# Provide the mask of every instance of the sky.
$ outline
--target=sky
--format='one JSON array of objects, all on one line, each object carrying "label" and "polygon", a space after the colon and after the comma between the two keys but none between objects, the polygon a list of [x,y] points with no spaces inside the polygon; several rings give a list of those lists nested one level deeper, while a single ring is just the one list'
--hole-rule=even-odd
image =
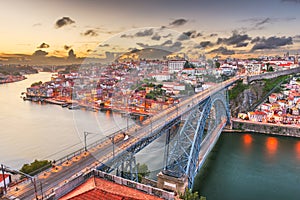
[{"label": "sky", "polygon": [[300,52],[300,0],[228,0],[224,1],[218,0],[113,0],[28,0],[2,0],[0,4],[1,9],[0,16],[0,63],[56,64],[81,61],[86,57],[104,58],[137,49],[150,48],[158,48],[174,52],[192,53],[195,57],[203,53],[208,57],[218,56],[225,57],[250,57],[258,55],[282,55],[288,51],[292,53]]}]

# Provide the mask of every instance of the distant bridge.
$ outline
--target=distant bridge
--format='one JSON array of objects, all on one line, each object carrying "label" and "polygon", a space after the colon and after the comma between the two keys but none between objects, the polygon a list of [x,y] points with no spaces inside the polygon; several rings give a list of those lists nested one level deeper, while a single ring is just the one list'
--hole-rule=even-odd
[{"label": "distant bridge", "polygon": [[300,67],[295,67],[297,68],[287,69],[289,70],[284,70],[280,71],[272,72],[263,73],[258,75],[250,76],[245,77],[244,82],[246,81],[247,85],[248,84],[254,81],[265,79],[270,79],[275,78],[280,76],[293,74],[300,73]]}]

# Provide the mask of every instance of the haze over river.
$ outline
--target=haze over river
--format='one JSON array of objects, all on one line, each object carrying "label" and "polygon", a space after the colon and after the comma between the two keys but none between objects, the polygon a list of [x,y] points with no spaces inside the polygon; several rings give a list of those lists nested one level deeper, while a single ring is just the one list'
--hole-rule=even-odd
[{"label": "haze over river", "polygon": [[51,73],[38,73],[40,74],[27,75],[27,79],[24,81],[0,85],[0,147],[0,162],[11,167],[19,169],[25,163],[31,162],[35,159],[48,159],[50,160],[57,159],[84,146],[83,137],[84,131],[95,133],[88,135],[87,140],[88,143],[104,137],[110,133],[126,126],[128,121],[120,115],[101,112],[94,112],[82,110],[69,110],[58,105],[44,104],[28,101],[24,101],[21,97],[21,93],[34,82],[41,81],[50,81]]}]

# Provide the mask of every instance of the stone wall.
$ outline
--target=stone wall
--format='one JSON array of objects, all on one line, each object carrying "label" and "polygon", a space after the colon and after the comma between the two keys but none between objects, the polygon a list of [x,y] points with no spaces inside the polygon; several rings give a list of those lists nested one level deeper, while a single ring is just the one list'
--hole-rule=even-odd
[{"label": "stone wall", "polygon": [[270,79],[275,78],[279,76],[293,74],[300,73],[300,67],[296,67],[298,68],[291,68],[293,69],[279,71],[273,72],[264,73],[259,75],[249,76],[247,78],[247,82],[250,83],[253,81],[265,79]]},{"label": "stone wall", "polygon": [[242,120],[236,119],[232,119],[232,129],[235,130],[249,131],[254,132],[261,133],[278,135],[296,137],[300,137],[300,126],[296,127],[292,125],[282,125],[267,123],[256,123],[249,121]]}]

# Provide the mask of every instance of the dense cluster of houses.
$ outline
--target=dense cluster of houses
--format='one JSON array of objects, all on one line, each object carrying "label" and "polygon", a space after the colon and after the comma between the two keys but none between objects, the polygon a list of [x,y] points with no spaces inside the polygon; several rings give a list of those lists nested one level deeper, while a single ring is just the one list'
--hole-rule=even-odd
[{"label": "dense cluster of houses", "polygon": [[214,85],[214,83],[206,78],[207,76],[218,78],[223,75],[246,74],[255,74],[262,73],[272,67],[273,70],[283,70],[289,68],[295,67],[298,62],[298,57],[293,59],[287,58],[270,58],[269,57],[256,60],[227,59],[223,60],[212,60],[211,64],[207,60],[203,59],[189,61],[185,59],[169,60],[146,60],[122,62],[117,62],[104,67],[96,65],[81,66],[79,71],[68,74],[54,74],[50,81],[40,84],[36,84],[31,87],[27,88],[27,97],[34,99],[52,98],[61,101],[72,102],[76,101],[89,106],[120,110],[130,110],[134,112],[149,112],[167,107],[178,100],[182,96],[203,90]]},{"label": "dense cluster of houses", "polygon": [[1,73],[0,74],[0,84],[9,83],[20,81],[24,80],[25,78],[26,80],[26,77],[21,75],[5,75]]},{"label": "dense cluster of houses", "polygon": [[250,121],[259,122],[279,123],[286,124],[296,124],[300,125],[300,77],[295,76],[286,84],[282,84],[283,90],[279,93],[273,93],[268,97],[268,101],[260,105],[256,111],[250,112],[245,114],[239,113],[239,117],[244,119],[248,118]]},{"label": "dense cluster of houses", "polygon": [[36,100],[40,100],[46,98],[63,98],[71,100],[74,83],[74,77],[69,77],[73,74],[68,75],[64,75],[60,74],[60,75],[56,74],[51,77],[51,80],[43,83],[42,82],[38,83],[33,83],[32,86],[26,89],[26,93],[27,97],[32,98]]},{"label": "dense cluster of houses", "polygon": [[[191,61],[192,65],[187,66],[188,60],[172,60],[166,61],[152,60],[148,61],[144,60],[142,61],[135,61],[119,63],[114,63],[105,67],[97,66],[82,66],[79,71],[68,74],[60,74],[62,73],[53,74],[50,81],[43,83],[34,83],[31,87],[27,88],[26,96],[32,100],[37,101],[50,98],[61,101],[65,101],[66,103],[75,101],[79,103],[94,107],[101,107],[107,109],[124,110],[134,112],[153,112],[167,107],[177,101],[181,96],[194,93],[195,91],[192,86],[197,86],[201,81],[201,88],[204,89],[214,84],[211,83],[204,83],[202,78],[198,78],[210,73],[219,74],[221,69],[216,69],[212,70],[207,68],[207,63],[202,61]],[[188,87],[190,91],[186,93]]]}]

